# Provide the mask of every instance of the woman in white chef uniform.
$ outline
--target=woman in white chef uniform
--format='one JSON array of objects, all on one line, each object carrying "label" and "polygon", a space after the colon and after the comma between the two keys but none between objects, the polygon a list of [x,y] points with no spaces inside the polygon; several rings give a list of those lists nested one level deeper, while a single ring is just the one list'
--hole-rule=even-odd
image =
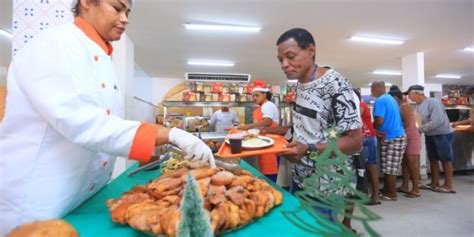
[{"label": "woman in white chef uniform", "polygon": [[124,120],[119,88],[111,59],[112,47],[108,42],[119,40],[127,24],[130,5],[129,0],[81,0],[74,6],[76,17],[74,23],[48,30],[42,33],[20,50],[11,63],[8,76],[8,91],[5,117],[0,127],[0,237],[4,235],[20,224],[36,220],[60,218],[75,208],[102,188],[110,180],[116,156],[121,156],[142,162],[148,162],[155,146],[170,142],[178,146],[187,153],[186,158],[210,163],[215,166],[211,150],[196,137],[179,129],[170,129],[150,124]]}]

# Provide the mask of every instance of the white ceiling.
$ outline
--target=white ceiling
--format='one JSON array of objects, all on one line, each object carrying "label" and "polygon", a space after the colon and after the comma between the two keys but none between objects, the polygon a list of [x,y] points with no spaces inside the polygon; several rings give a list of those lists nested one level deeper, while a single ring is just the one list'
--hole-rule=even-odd
[{"label": "white ceiling", "polygon": [[[127,29],[127,33],[134,42],[136,62],[150,77],[183,78],[186,71],[251,73],[253,79],[263,79],[275,83],[283,83],[285,79],[276,57],[276,39],[285,31],[294,27],[302,27],[308,29],[315,36],[317,47],[317,63],[330,65],[340,71],[357,86],[363,86],[376,78],[401,85],[401,76],[377,76],[369,73],[376,69],[401,70],[401,57],[418,52],[425,52],[425,78],[428,83],[474,84],[474,53],[462,51],[463,48],[474,44],[474,0],[284,0],[136,0],[130,16],[130,24]],[[199,32],[186,30],[182,24],[188,22],[262,26],[262,31],[258,33],[229,33]],[[383,46],[352,42],[347,38],[354,34],[364,34],[405,39],[405,44],[398,46]],[[237,63],[233,68],[218,68],[186,65],[187,59],[229,60]],[[1,8],[0,27],[11,28],[11,0],[0,0]],[[464,75],[462,80],[441,80],[433,78],[433,74],[454,73]],[[6,41],[0,41],[2,51],[0,62],[3,66],[9,59],[10,47]]]},{"label": "white ceiling", "polygon": [[[154,77],[175,77],[182,78],[186,71],[196,71],[250,73],[254,79],[263,79],[275,82],[284,82],[285,78],[276,59],[276,39],[285,31],[294,27],[302,27],[311,31],[316,38],[318,63],[331,65],[341,72],[357,86],[362,86],[375,79],[380,79],[395,83],[401,83],[401,76],[376,76],[369,73],[376,69],[390,69],[401,70],[401,57],[418,52],[425,52],[425,76],[427,82],[442,83],[465,83],[474,84],[474,54],[460,50],[467,46],[474,45],[474,0],[451,0],[439,1],[417,0],[310,0],[252,0],[215,0],[185,1],[171,0],[165,1],[137,0],[130,16],[130,24],[127,30],[135,45],[136,61],[148,74]],[[229,33],[199,32],[186,30],[182,25],[187,22],[262,26],[262,31],[258,33]],[[357,43],[346,40],[352,34],[367,34],[406,39],[406,43],[400,46],[382,46]],[[236,63],[234,68],[217,68],[186,65],[187,59],[231,60]],[[440,73],[457,73],[465,76],[460,80],[439,80],[431,77]]]}]

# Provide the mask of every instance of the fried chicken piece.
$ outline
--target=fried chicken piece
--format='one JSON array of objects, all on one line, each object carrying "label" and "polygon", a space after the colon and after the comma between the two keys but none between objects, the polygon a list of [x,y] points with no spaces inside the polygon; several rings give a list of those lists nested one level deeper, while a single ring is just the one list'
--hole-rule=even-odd
[{"label": "fried chicken piece", "polygon": [[228,171],[223,170],[218,172],[212,176],[211,181],[212,184],[215,185],[219,186],[224,185],[224,186],[229,184],[233,181],[234,177],[234,174]]},{"label": "fried chicken piece", "polygon": [[147,188],[154,191],[159,193],[162,192],[169,190],[174,189],[180,186],[183,182],[184,181],[178,178],[162,178],[164,179],[160,179],[150,182],[151,183],[147,184]]},{"label": "fried chicken piece", "polygon": [[248,183],[244,182],[240,176],[235,176],[235,177],[231,183],[226,186],[226,187],[230,189],[231,188],[238,186],[243,186],[244,188],[247,184]]},{"label": "fried chicken piece", "polygon": [[178,208],[171,213],[170,220],[168,227],[169,228],[165,230],[165,233],[169,236],[176,236],[178,225],[181,215],[179,208]]},{"label": "fried chicken piece", "polygon": [[239,207],[240,224],[245,224],[249,222],[254,218],[255,214],[255,206],[254,202],[249,199],[245,199],[244,202],[244,204]]},{"label": "fried chicken piece", "polygon": [[227,221],[227,217],[229,214],[229,206],[228,202],[224,202],[222,203],[221,203],[215,208],[211,211],[211,228],[212,228],[214,232],[219,232],[227,229],[228,225]]},{"label": "fried chicken piece", "polygon": [[57,236],[64,237],[78,237],[79,235],[72,225],[63,220],[45,220],[41,221],[37,221],[30,223],[23,224],[17,227],[5,236],[8,237],[59,237]]},{"label": "fried chicken piece", "polygon": [[246,192],[244,188],[241,186],[236,186],[226,191],[225,196],[230,199],[235,205],[239,206],[243,204],[246,196]]},{"label": "fried chicken piece", "polygon": [[229,203],[229,213],[227,217],[227,221],[229,224],[228,228],[231,229],[232,229],[238,226],[240,223],[239,207],[236,205],[230,202]]},{"label": "fried chicken piece", "polygon": [[176,212],[179,212],[179,208],[177,205],[173,205],[164,210],[163,214],[161,216],[160,220],[161,228],[163,231],[163,233],[168,234],[168,229],[171,228],[170,224],[172,219],[171,217],[175,215]]},{"label": "fried chicken piece", "polygon": [[[204,178],[209,177],[217,173],[217,169],[213,168],[205,167],[207,168],[203,168],[195,169],[190,171],[191,175],[195,177],[196,181],[197,180]],[[181,180],[185,182],[187,177],[188,173],[186,173],[181,176]]]},{"label": "fried chicken piece", "polygon": [[148,191],[154,198],[159,199],[169,195],[175,195],[179,194],[180,190],[181,190],[183,185],[183,181],[181,179],[177,178],[165,178],[158,180],[154,181],[147,184]]},{"label": "fried chicken piece", "polygon": [[207,193],[207,198],[212,204],[217,205],[222,202],[226,201],[227,199],[225,195],[226,190],[227,190],[225,186],[219,186],[213,185],[211,184]]},{"label": "fried chicken piece", "polygon": [[164,209],[159,209],[155,210],[147,210],[137,213],[128,220],[128,224],[135,229],[141,230],[147,232],[151,232],[155,234],[162,234],[163,230],[161,229],[160,218],[164,211]]},{"label": "fried chicken piece", "polygon": [[249,199],[253,201],[254,202],[256,207],[255,216],[258,217],[262,217],[265,212],[265,207],[269,198],[268,197],[266,193],[262,192],[252,192],[250,193],[249,194]]},{"label": "fried chicken piece", "polygon": [[160,178],[181,178],[183,175],[187,174],[190,170],[187,168],[180,168],[182,169],[172,170],[174,171],[169,171],[163,174]]},{"label": "fried chicken piece", "polygon": [[238,176],[240,180],[246,184],[247,185],[243,185],[245,186],[251,184],[253,184],[256,180],[256,178],[251,176],[247,176],[245,175],[243,176]]},{"label": "fried chicken piece", "polygon": [[271,190],[269,191],[263,191],[263,193],[267,196],[267,200],[264,206],[264,213],[266,213],[271,209],[273,208],[275,202],[275,198],[272,191]]},{"label": "fried chicken piece", "polygon": [[126,223],[125,216],[126,213],[128,208],[133,204],[141,202],[145,200],[151,200],[152,198],[151,196],[145,193],[124,193],[121,198],[115,199],[109,199],[106,203],[107,207],[108,206],[111,213],[111,219],[115,222],[122,223],[120,224],[124,224]]},{"label": "fried chicken piece", "polygon": [[200,191],[201,197],[207,196],[206,195],[207,193],[210,185],[211,179],[212,178],[208,177],[206,178],[205,178],[198,180],[197,181],[198,186]]},{"label": "fried chicken piece", "polygon": [[166,196],[159,200],[158,203],[162,202],[166,202],[170,204],[167,206],[174,205],[180,205],[181,199],[182,198],[177,195],[170,195]]},{"label": "fried chicken piece", "polygon": [[161,209],[154,201],[150,199],[146,199],[146,200],[134,204],[129,206],[126,212],[125,217],[125,221],[127,221],[127,222],[135,216],[140,214],[146,211],[157,211]]},{"label": "fried chicken piece", "polygon": [[271,190],[274,196],[274,203],[275,207],[276,205],[280,205],[281,204],[283,200],[283,196],[281,192],[276,189],[272,187],[272,189]]},{"label": "fried chicken piece", "polygon": [[238,170],[235,170],[233,171],[234,175],[239,176],[249,176],[253,177],[253,176],[249,171],[242,169]]}]

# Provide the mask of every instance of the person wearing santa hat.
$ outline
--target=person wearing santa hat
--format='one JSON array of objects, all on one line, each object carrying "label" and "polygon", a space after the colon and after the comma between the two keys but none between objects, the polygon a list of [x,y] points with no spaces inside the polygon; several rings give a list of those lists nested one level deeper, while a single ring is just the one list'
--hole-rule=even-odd
[{"label": "person wearing santa hat", "polygon": [[[278,107],[274,103],[270,101],[272,95],[269,89],[264,81],[258,80],[253,83],[254,89],[253,87],[252,93],[254,101],[258,106],[253,112],[253,124],[242,125],[238,126],[237,129],[244,130],[255,128],[268,127],[277,127],[279,124],[279,114]],[[260,171],[269,178],[273,181],[276,182],[278,171],[278,163],[276,154],[264,154],[257,157]]]}]

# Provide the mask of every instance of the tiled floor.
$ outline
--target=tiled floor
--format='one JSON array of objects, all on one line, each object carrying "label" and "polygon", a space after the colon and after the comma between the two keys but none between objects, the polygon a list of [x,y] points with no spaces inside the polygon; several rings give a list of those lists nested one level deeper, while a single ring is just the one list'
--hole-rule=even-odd
[{"label": "tiled floor", "polygon": [[[383,236],[447,236],[451,237],[458,236],[474,236],[474,174],[467,175],[455,175],[455,189],[458,194],[443,194],[425,190],[421,190],[421,197],[412,199],[399,195],[399,200],[395,202],[384,202],[380,205],[370,207],[372,211],[383,217],[381,220],[370,224],[377,232]],[[354,221],[352,226],[360,232],[365,232],[361,224]],[[422,183],[427,183],[427,180],[423,180]],[[357,209],[355,214],[357,215]]]}]

